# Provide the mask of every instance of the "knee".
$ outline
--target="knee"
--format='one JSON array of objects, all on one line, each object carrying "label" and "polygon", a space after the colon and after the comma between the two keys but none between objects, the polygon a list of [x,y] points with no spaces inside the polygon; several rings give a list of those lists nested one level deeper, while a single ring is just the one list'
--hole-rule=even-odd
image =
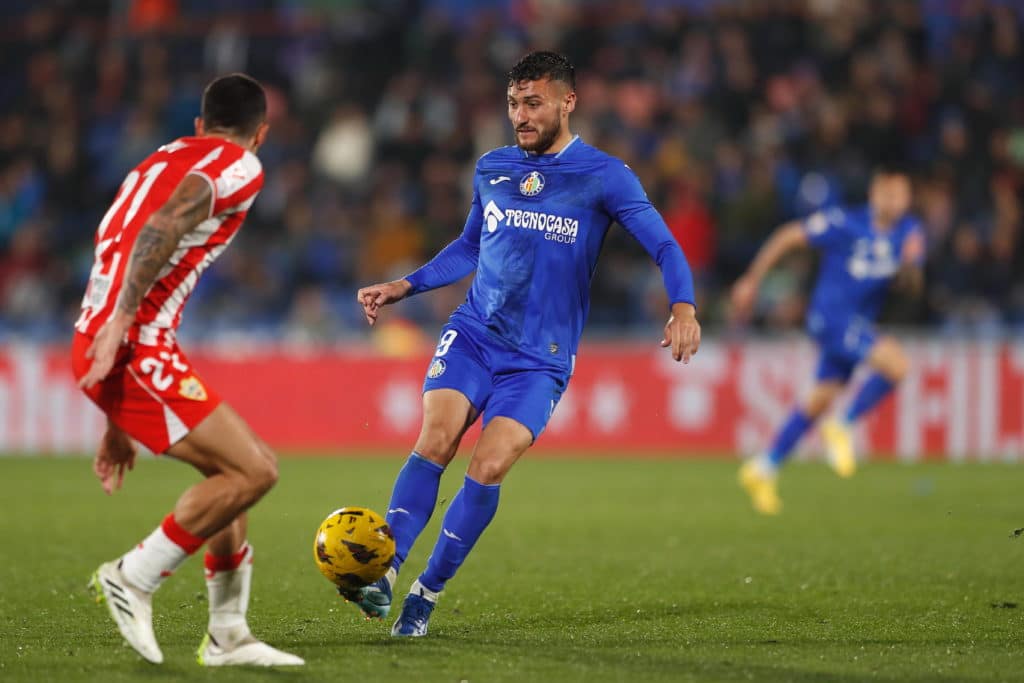
[{"label": "knee", "polygon": [[905,378],[909,371],[910,367],[910,362],[908,357],[899,344],[894,342],[887,342],[881,357],[882,362],[877,365],[877,369],[886,379],[895,384],[900,382]]},{"label": "knee", "polygon": [[827,412],[831,407],[835,399],[839,392],[839,388],[834,388],[830,385],[820,385],[814,389],[801,406],[802,412],[812,421],[817,419]]},{"label": "knee", "polygon": [[445,425],[425,425],[415,447],[416,452],[424,458],[445,467],[455,455],[462,433]]},{"label": "knee", "polygon": [[902,350],[898,350],[894,355],[888,374],[887,379],[894,383],[899,383],[906,377],[909,371],[910,367],[909,359]]},{"label": "knee", "polygon": [[248,487],[257,499],[263,496],[277,483],[279,476],[278,465],[276,455],[264,444],[260,444],[258,451],[259,457],[254,458],[250,467],[247,471]]},{"label": "knee", "polygon": [[801,410],[808,419],[815,421],[828,411],[833,401],[829,398],[817,398],[814,400],[810,400],[804,403]]},{"label": "knee", "polygon": [[504,459],[496,458],[482,458],[474,457],[467,472],[468,476],[478,483],[485,485],[491,485],[500,484],[508,472],[510,467]]}]

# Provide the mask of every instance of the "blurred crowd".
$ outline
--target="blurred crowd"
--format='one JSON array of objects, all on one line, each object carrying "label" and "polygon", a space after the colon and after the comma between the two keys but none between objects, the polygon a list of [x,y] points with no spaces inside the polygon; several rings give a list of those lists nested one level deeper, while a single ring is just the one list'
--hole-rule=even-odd
[{"label": "blurred crowd", "polygon": [[[271,135],[261,154],[267,182],[238,238],[202,280],[187,311],[182,333],[192,338],[233,335],[327,342],[366,334],[354,294],[359,285],[405,275],[460,233],[468,206],[473,165],[479,154],[512,141],[504,107],[505,71],[530,48],[566,52],[577,65],[579,103],[572,125],[586,141],[624,159],[634,168],[686,252],[697,278],[702,320],[710,333],[729,331],[728,289],[768,234],[781,223],[830,204],[862,202],[872,166],[897,160],[914,172],[917,206],[929,239],[926,295],[919,299],[895,298],[888,321],[959,334],[1003,334],[1024,330],[1024,250],[1021,209],[1024,193],[1024,4],[1010,0],[294,0],[160,0],[66,1],[6,0],[0,7],[4,76],[0,83],[0,339],[62,340],[70,334],[92,259],[94,229],[126,172],[161,143],[191,132],[202,87],[213,75],[239,70],[259,78],[269,88]],[[655,335],[666,311],[660,276],[647,255],[619,228],[609,237],[595,278],[590,333]],[[802,255],[767,281],[756,324],[767,330],[799,326],[815,262]],[[401,304],[403,330],[431,335],[464,294],[464,284]]]}]

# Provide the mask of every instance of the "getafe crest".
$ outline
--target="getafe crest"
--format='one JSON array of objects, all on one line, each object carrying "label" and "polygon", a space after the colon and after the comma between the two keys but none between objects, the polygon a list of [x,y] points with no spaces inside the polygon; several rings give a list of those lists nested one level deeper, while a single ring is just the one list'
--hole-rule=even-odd
[{"label": "getafe crest", "polygon": [[432,379],[440,377],[446,371],[446,364],[443,359],[436,358],[431,364],[427,372],[428,377]]},{"label": "getafe crest", "polygon": [[543,175],[537,171],[533,171],[522,178],[519,188],[522,195],[530,197],[535,196],[541,192],[545,185],[545,180]]}]

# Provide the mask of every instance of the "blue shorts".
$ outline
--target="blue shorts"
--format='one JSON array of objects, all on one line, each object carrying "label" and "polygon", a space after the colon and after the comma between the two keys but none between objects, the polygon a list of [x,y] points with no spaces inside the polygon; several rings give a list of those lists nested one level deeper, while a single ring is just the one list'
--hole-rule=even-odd
[{"label": "blue shorts", "polygon": [[493,417],[501,416],[510,418],[522,424],[532,433],[534,441],[540,436],[568,384],[569,374],[557,369],[539,366],[528,357],[489,334],[478,330],[466,324],[449,323],[442,330],[436,350],[427,371],[423,389],[424,393],[436,389],[454,389],[465,395],[482,418],[484,428]]},{"label": "blue shorts", "polygon": [[820,348],[820,356],[816,374],[817,380],[836,380],[844,383],[849,380],[857,365],[867,357],[877,340],[877,335],[873,323],[863,318],[853,317],[837,321],[824,322],[812,317],[809,321],[809,332]]}]

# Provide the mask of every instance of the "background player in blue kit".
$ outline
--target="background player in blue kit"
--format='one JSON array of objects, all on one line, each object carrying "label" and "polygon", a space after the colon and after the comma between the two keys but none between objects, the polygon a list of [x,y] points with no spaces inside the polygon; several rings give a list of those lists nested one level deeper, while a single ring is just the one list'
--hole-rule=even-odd
[{"label": "background player in blue kit", "polygon": [[857,365],[864,362],[873,370],[842,417],[824,420],[821,430],[830,464],[840,476],[851,477],[856,467],[851,425],[887,397],[907,372],[908,361],[899,343],[890,336],[878,336],[873,325],[892,281],[917,293],[922,287],[923,234],[917,220],[909,214],[912,190],[909,176],[898,170],[883,168],[873,173],[867,206],[855,209],[834,208],[815,213],[802,222],[795,221],[781,226],[760,250],[744,276],[733,286],[732,297],[735,315],[744,319],[751,313],[762,278],[789,252],[808,245],[820,251],[821,260],[818,277],[807,316],[807,330],[821,350],[815,384],[808,397],[789,415],[766,454],[748,461],[740,470],[740,483],[750,496],[755,509],[764,514],[776,514],[782,509],[777,490],[777,469],[816,420],[826,412],[847,383]]},{"label": "background player in blue kit", "polygon": [[413,584],[391,634],[405,636],[424,636],[438,595],[453,576],[496,512],[501,481],[514,463],[540,435],[568,383],[589,304],[590,281],[609,226],[617,221],[641,243],[660,268],[672,308],[662,342],[677,360],[687,362],[700,346],[700,327],[695,317],[693,281],[685,256],[631,170],[623,162],[587,145],[569,130],[569,117],[576,105],[574,68],[564,56],[546,51],[527,54],[509,73],[508,112],[517,145],[496,149],[479,158],[474,176],[473,202],[462,234],[427,264],[404,279],[360,289],[356,296],[372,326],[381,306],[452,283],[476,271],[466,301],[454,311],[441,335],[424,384],[422,430],[410,457],[396,479],[387,517],[397,541],[393,569],[379,582],[345,598],[355,601],[368,617],[386,617],[398,571],[435,508],[440,476],[455,454],[465,430],[482,414],[483,430],[470,461],[464,484],[449,506],[426,569]]}]

